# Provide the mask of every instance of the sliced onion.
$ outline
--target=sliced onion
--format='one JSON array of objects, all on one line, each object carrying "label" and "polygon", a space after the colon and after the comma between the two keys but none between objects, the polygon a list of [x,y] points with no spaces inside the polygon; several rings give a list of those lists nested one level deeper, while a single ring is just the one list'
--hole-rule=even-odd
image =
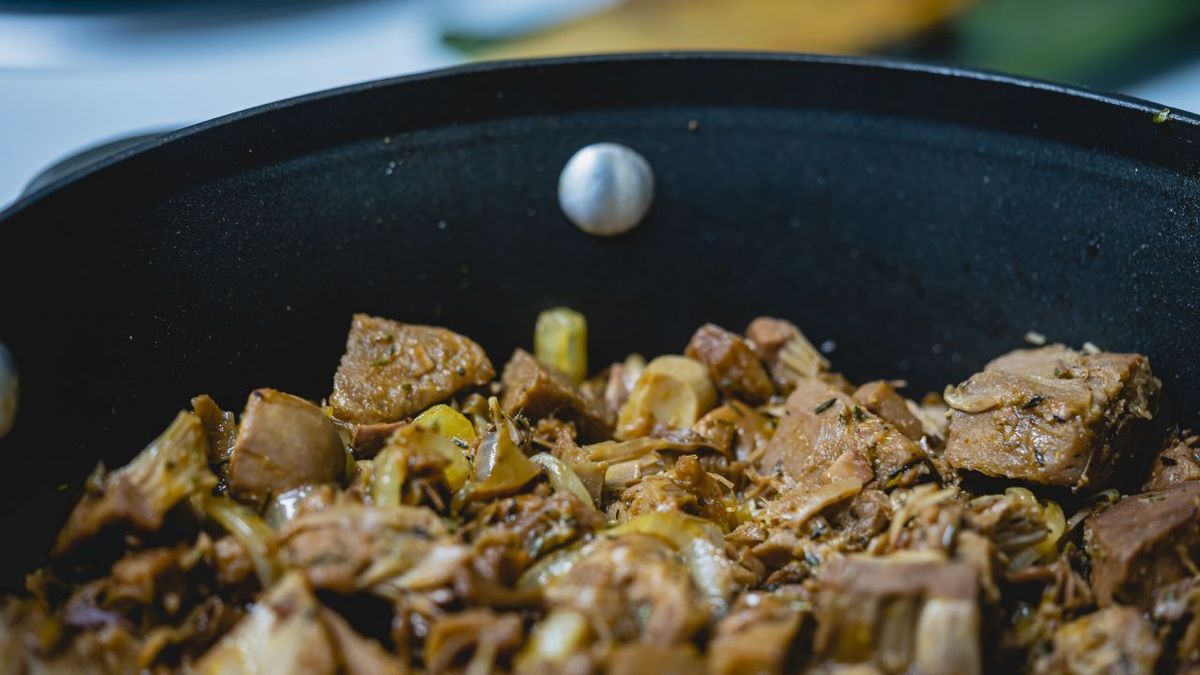
[{"label": "sliced onion", "polygon": [[402,492],[403,484],[407,479],[408,457],[407,448],[391,443],[374,458],[374,475],[371,487],[371,502],[377,506],[400,506],[402,502]]},{"label": "sliced onion", "polygon": [[540,558],[523,572],[518,579],[516,587],[521,590],[526,590],[540,588],[569,571],[574,564],[592,551],[600,540],[594,540],[585,544],[576,544],[556,550]]},{"label": "sliced onion", "polygon": [[577,612],[568,610],[554,610],[535,626],[530,639],[516,660],[517,670],[534,669],[538,666],[561,664],[572,655],[578,652],[586,646],[591,637],[591,629],[587,618]]},{"label": "sliced onion", "polygon": [[730,600],[744,585],[733,563],[724,553],[724,538],[719,528],[710,521],[676,511],[657,511],[644,514],[608,530],[609,534],[618,535],[636,533],[654,536],[671,544],[682,556],[688,567],[694,584],[705,596],[714,615],[724,614]]},{"label": "sliced onion", "polygon": [[264,520],[272,529],[277,530],[296,516],[299,505],[307,498],[323,486],[320,485],[304,485],[281,493],[273,497],[268,503],[264,512]]},{"label": "sliced onion", "polygon": [[572,468],[561,460],[548,453],[539,453],[530,457],[530,461],[541,466],[545,471],[552,487],[557,491],[565,491],[575,496],[590,507],[595,508],[595,504],[582,481]]},{"label": "sliced onion", "polygon": [[206,495],[198,497],[202,512],[222,527],[240,543],[250,557],[262,587],[266,588],[272,585],[276,577],[276,565],[271,553],[273,548],[274,532],[260,517],[248,508],[228,498]]},{"label": "sliced onion", "polygon": [[416,417],[412,422],[413,426],[428,429],[451,441],[457,440],[462,443],[468,445],[474,442],[476,438],[474,426],[463,414],[445,404],[439,404],[428,409]]},{"label": "sliced onion", "polygon": [[485,499],[511,494],[519,490],[541,472],[541,467],[529,460],[518,445],[518,432],[514,423],[500,409],[498,400],[492,396],[488,402],[493,424],[492,429],[481,441],[475,458],[474,481],[470,494],[470,499]]}]

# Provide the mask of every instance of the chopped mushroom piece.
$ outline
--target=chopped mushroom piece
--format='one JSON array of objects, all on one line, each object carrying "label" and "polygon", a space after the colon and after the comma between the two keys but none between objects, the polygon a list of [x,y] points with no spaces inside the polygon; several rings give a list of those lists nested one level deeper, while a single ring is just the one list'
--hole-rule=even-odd
[{"label": "chopped mushroom piece", "polygon": [[1123,497],[1117,504],[1085,520],[1085,544],[1092,561],[1092,586],[1101,607],[1118,602],[1147,608],[1155,589],[1198,572],[1195,563],[1200,560],[1200,483],[1188,482],[1166,490]]},{"label": "chopped mushroom piece", "polygon": [[1130,466],[1140,466],[1147,458],[1139,457],[1150,429],[1150,420],[1157,413],[1161,382],[1151,374],[1147,358],[1138,354],[1079,353],[1057,344],[1033,350],[1016,350],[995,360],[959,386],[948,388],[944,397],[952,410],[945,455],[952,467],[1003,477],[1091,492],[1108,487]]},{"label": "chopped mushroom piece", "polygon": [[549,581],[542,592],[547,602],[554,609],[572,609],[588,617],[614,639],[622,641],[638,641],[649,644],[666,644],[690,639],[706,622],[708,614],[704,600],[694,587],[688,570],[673,547],[654,536],[630,533],[613,539],[600,539],[562,575]]},{"label": "chopped mushroom piece", "polygon": [[211,490],[218,482],[207,466],[208,439],[200,419],[194,414],[181,412],[165,431],[123,468],[110,474],[96,473],[89,481],[84,495],[74,508],[55,542],[53,555],[59,556],[69,553],[81,543],[113,525],[124,523],[139,531],[150,532],[160,527],[168,510],[177,503],[191,495]]},{"label": "chopped mushroom piece", "polygon": [[377,590],[376,586],[398,579],[430,555],[436,546],[435,537],[445,530],[436,514],[424,508],[399,506],[384,508],[347,504],[300,516],[284,525],[278,534],[281,558],[290,568],[302,570],[314,588],[346,593],[358,590]]},{"label": "chopped mushroom piece", "polygon": [[931,553],[899,553],[880,558],[857,555],[830,562],[822,575],[824,582],[817,603],[818,630],[815,639],[816,654],[829,662],[844,664],[870,663],[886,672],[913,672],[948,675],[982,673],[981,624],[976,571],[966,563],[950,561]]},{"label": "chopped mushroom piece", "polygon": [[1161,652],[1161,646],[1155,634],[1154,626],[1142,616],[1138,610],[1129,607],[1113,606],[1084,616],[1064,625],[1054,633],[1053,651],[1035,663],[1034,672],[1047,675],[1092,675],[1106,673],[1129,675],[1152,675]]},{"label": "chopped mushroom piece", "polygon": [[467,387],[484,385],[494,377],[494,370],[482,348],[474,342],[447,329],[408,324],[357,314],[353,319],[344,354],[334,379],[334,390],[330,399],[336,418],[357,423],[394,422],[413,415]]},{"label": "chopped mushroom piece", "polygon": [[228,467],[230,488],[239,496],[256,499],[305,485],[335,482],[345,470],[346,454],[341,438],[333,424],[317,405],[305,400],[273,389],[259,389],[251,393],[244,412],[241,425]]},{"label": "chopped mushroom piece", "polygon": [[759,357],[765,362],[776,385],[782,392],[789,393],[803,379],[817,377],[829,369],[830,365],[794,324],[785,320],[769,317],[758,317],[751,322],[745,332],[747,339]]},{"label": "chopped mushroom piece", "polygon": [[206,394],[194,397],[191,401],[194,413],[200,418],[208,438],[208,457],[210,465],[218,465],[227,462],[236,440],[237,432],[237,426],[234,414],[222,410],[211,397]]}]

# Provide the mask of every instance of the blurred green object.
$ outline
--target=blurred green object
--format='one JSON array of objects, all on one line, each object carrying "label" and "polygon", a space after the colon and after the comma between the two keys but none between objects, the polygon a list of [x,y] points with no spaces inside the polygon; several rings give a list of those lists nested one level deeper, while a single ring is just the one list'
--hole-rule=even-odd
[{"label": "blurred green object", "polygon": [[950,47],[947,54],[922,55],[966,66],[986,68],[1041,78],[1079,83],[1101,88],[1113,88],[1160,71],[1185,56],[1200,55],[1200,0],[983,0],[949,20]]}]

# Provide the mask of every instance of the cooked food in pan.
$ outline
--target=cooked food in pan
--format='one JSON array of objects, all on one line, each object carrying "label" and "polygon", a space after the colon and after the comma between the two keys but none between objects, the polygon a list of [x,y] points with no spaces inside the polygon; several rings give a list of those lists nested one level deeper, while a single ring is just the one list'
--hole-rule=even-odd
[{"label": "cooked food in pan", "polygon": [[586,320],[571,310],[553,309],[538,318],[531,352],[516,350],[498,371],[478,343],[448,330],[356,315],[328,398],[320,404],[269,387],[251,392],[239,416],[201,394],[123,469],[97,467],[57,538],[49,566],[27,576],[27,594],[0,603],[0,672],[388,673],[975,673],[1148,673],[1200,665],[1200,439],[1172,426],[1159,384],[1145,356],[1050,345],[1004,353],[963,382],[913,401],[896,381],[849,382],[791,322],[756,318],[741,335],[711,324],[700,327],[679,354],[627,358],[597,371],[587,366]]}]

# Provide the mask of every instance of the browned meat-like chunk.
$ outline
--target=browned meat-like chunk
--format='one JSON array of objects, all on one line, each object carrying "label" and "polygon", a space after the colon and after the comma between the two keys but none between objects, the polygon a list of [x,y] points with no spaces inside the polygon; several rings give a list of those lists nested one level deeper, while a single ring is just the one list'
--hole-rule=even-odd
[{"label": "browned meat-like chunk", "polygon": [[162,524],[167,511],[185,497],[212,489],[218,481],[207,466],[208,439],[200,419],[194,414],[181,412],[170,426],[125,467],[107,475],[100,468],[89,478],[84,495],[71,512],[67,522],[58,535],[52,555],[65,555],[82,542],[113,526],[124,525],[146,532],[157,530]]},{"label": "browned meat-like chunk", "polygon": [[745,332],[750,345],[762,361],[767,364],[772,379],[781,392],[788,393],[803,379],[817,377],[829,369],[830,364],[813,346],[795,325],[785,320],[769,317],[758,317],[751,322]]},{"label": "browned meat-like chunk", "polygon": [[1200,560],[1200,483],[1188,482],[1166,490],[1124,497],[1117,504],[1085,521],[1085,544],[1092,561],[1092,586],[1100,606],[1118,603],[1147,607],[1154,589],[1191,575],[1195,561]]},{"label": "browned meat-like chunk", "polygon": [[925,457],[920,448],[894,427],[868,411],[845,394],[817,380],[801,381],[786,402],[785,413],[760,462],[763,473],[768,473],[780,468],[802,486],[810,487],[840,479],[854,479],[865,485],[869,483],[883,485],[894,482]]},{"label": "browned meat-like chunk", "polygon": [[905,399],[886,381],[874,381],[860,386],[853,394],[854,400],[871,412],[895,427],[907,437],[914,441],[919,441],[924,434],[920,420],[912,414]]},{"label": "browned meat-like chunk", "polygon": [[1063,625],[1054,634],[1053,651],[1036,662],[1032,671],[1041,675],[1153,675],[1161,650],[1153,625],[1135,608],[1114,606],[1087,615]]},{"label": "browned meat-like chunk", "polygon": [[415,414],[467,387],[487,384],[496,373],[481,346],[466,338],[443,328],[407,324],[358,314],[353,318],[344,353],[334,379],[334,389],[330,402],[337,418],[361,424],[398,421]]},{"label": "browned meat-like chunk", "polygon": [[737,675],[745,672],[764,675],[798,672],[802,669],[796,660],[807,651],[797,643],[798,634],[808,615],[795,608],[797,604],[778,594],[758,592],[749,592],[729,614],[717,623],[709,649],[710,653],[709,674],[714,675]]},{"label": "browned meat-like chunk", "polygon": [[363,424],[355,426],[351,443],[355,457],[359,459],[370,459],[381,451],[394,432],[408,424],[407,422],[395,422],[391,423]]},{"label": "browned meat-like chunk", "polygon": [[639,534],[629,534],[610,540],[600,540],[564,574],[547,583],[542,594],[551,607],[572,609],[605,626],[613,638],[620,641],[639,641],[649,644],[664,644],[687,640],[705,624],[709,615],[708,608],[694,586],[688,570],[670,546],[657,538]]},{"label": "browned meat-like chunk", "polygon": [[346,453],[340,437],[332,422],[319,407],[309,401],[271,389],[259,389],[250,394],[228,468],[230,488],[240,496],[260,498],[304,485],[332,482],[341,477],[346,465]]},{"label": "browned meat-like chunk", "polygon": [[693,646],[685,644],[665,645],[639,644],[628,644],[616,647],[607,657],[605,672],[614,675],[691,675],[704,672],[704,662]]},{"label": "browned meat-like chunk", "polygon": [[755,353],[741,337],[713,324],[705,324],[694,334],[686,348],[685,355],[700,362],[706,366],[715,385],[725,395],[757,404],[765,401],[775,392],[772,383]]},{"label": "browned meat-like chunk", "polygon": [[1017,350],[995,360],[959,386],[948,389],[945,397],[952,410],[945,457],[952,466],[989,475],[1091,491],[1107,487],[1128,463],[1135,461],[1158,405],[1161,384],[1152,374],[1146,357],[1136,354],[1097,353],[1088,355],[1057,345],[1031,350]]},{"label": "browned meat-like chunk", "polygon": [[581,436],[586,440],[601,440],[611,436],[613,421],[601,399],[586,396],[571,384],[566,376],[542,365],[528,352],[518,348],[505,366],[502,376],[503,394],[501,405],[506,414],[513,415],[520,413],[533,419],[555,416],[574,422]]},{"label": "browned meat-like chunk", "polygon": [[[433,537],[445,533],[437,514],[422,507],[400,507],[382,508],[351,504],[345,504],[321,511],[305,514],[289,522],[278,533],[281,559],[291,568],[303,570],[314,588],[346,593],[372,587],[412,569],[435,553],[436,544]],[[386,560],[391,574],[382,576],[379,569],[371,570],[373,562]]]},{"label": "browned meat-like chunk", "polygon": [[821,577],[823,583],[816,602],[817,631],[814,643],[818,658],[837,664],[870,664],[887,673],[909,672],[956,675],[982,672],[980,637],[981,613],[977,602],[978,588],[975,568],[965,562],[949,561],[929,552],[873,557],[855,555],[830,561]]},{"label": "browned meat-like chunk", "polygon": [[1200,436],[1188,433],[1182,439],[1174,438],[1161,450],[1151,463],[1150,475],[1142,488],[1145,491],[1159,490],[1183,483],[1200,480]]}]

